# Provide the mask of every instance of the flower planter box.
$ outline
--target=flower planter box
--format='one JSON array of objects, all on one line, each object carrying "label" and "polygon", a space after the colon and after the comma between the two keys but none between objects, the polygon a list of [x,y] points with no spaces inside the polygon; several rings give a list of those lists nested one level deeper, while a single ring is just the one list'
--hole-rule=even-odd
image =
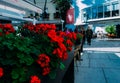
[{"label": "flower planter box", "polygon": [[60,69],[57,70],[55,79],[51,79],[48,77],[44,77],[43,81],[42,79],[43,83],[74,83],[74,55],[73,57],[74,53],[72,50],[70,53],[69,51],[69,57],[66,61],[62,62],[65,64],[65,68],[62,72]]},{"label": "flower planter box", "polygon": [[[70,33],[60,31],[59,33],[58,31],[57,33],[55,24],[39,24],[35,25],[31,24],[25,24],[24,26],[20,26],[21,28],[16,31],[15,30],[11,24],[1,24],[0,31],[0,42],[1,40],[0,48],[0,73],[1,73],[0,78],[0,83],[34,83],[32,82],[41,83],[74,83],[74,52],[72,49],[73,45],[79,44],[80,43],[81,35],[73,32],[68,32]],[[74,44],[75,41],[77,41],[78,42]]]}]

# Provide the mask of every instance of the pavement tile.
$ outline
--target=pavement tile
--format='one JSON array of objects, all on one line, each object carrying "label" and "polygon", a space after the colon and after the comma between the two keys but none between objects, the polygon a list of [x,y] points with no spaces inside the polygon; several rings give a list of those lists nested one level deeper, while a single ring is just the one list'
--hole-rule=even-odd
[{"label": "pavement tile", "polygon": [[96,67],[109,68],[120,68],[120,60],[112,59],[111,60],[105,59],[91,59],[90,62],[90,67]]},{"label": "pavement tile", "polygon": [[89,56],[90,59],[108,59],[110,58],[106,55],[110,55],[107,53],[108,54],[104,53],[99,52],[101,53],[93,53],[95,52],[89,54]]},{"label": "pavement tile", "polygon": [[90,62],[90,67],[111,67],[113,66],[109,63],[111,63],[110,60],[106,59],[91,59]]},{"label": "pavement tile", "polygon": [[79,71],[77,72],[75,72],[75,82],[73,83],[105,83],[105,81],[102,69],[100,68],[83,68],[79,67]]},{"label": "pavement tile", "polygon": [[83,59],[88,59],[88,54],[85,52],[84,52],[81,57]]},{"label": "pavement tile", "polygon": [[115,54],[117,53],[112,53],[108,55],[110,59],[120,59],[120,57]]},{"label": "pavement tile", "polygon": [[89,67],[89,59],[82,59],[84,60],[80,62],[79,66],[85,67]]},{"label": "pavement tile", "polygon": [[[78,63],[78,67],[74,67],[76,68],[75,69],[75,78],[74,83],[120,83],[120,52],[117,52],[120,48],[118,48],[116,52],[116,49],[115,51],[116,47],[120,46],[120,41],[110,41],[112,40],[108,41],[104,40],[105,41],[99,40],[101,41],[97,40],[99,41],[92,41],[92,45],[91,46],[85,45],[84,44],[84,48],[86,48],[86,50],[84,50],[84,52],[82,56],[83,61],[79,62]],[[94,47],[98,47],[102,49],[102,51],[100,50],[96,50]],[[91,48],[92,46],[94,49],[92,50],[87,49],[90,48]],[[104,51],[103,47],[105,47],[105,49],[107,51]],[[114,47],[114,49],[115,50],[110,50],[113,49],[113,48],[110,47]],[[106,47],[109,47],[109,49],[107,48]],[[78,72],[77,69],[77,68],[78,68]]]},{"label": "pavement tile", "polygon": [[105,68],[104,70],[103,68],[107,82],[108,83],[120,83],[120,69],[115,69],[113,68],[109,69]]},{"label": "pavement tile", "polygon": [[112,67],[115,68],[120,68],[120,58],[119,60],[117,59],[111,59],[109,65],[110,63]]}]

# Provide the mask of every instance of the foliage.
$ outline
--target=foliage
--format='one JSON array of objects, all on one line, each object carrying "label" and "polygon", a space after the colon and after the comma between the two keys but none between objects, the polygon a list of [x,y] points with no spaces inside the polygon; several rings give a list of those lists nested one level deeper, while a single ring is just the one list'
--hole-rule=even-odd
[{"label": "foliage", "polygon": [[65,16],[67,11],[70,7],[72,2],[72,0],[52,0],[53,3],[56,4],[56,8],[59,8],[59,10],[61,14],[62,19],[65,20],[66,17]]},{"label": "foliage", "polygon": [[20,29],[18,30],[16,32],[11,24],[3,24],[5,25],[0,24],[0,67],[0,82],[3,83],[35,83],[33,82],[41,83],[44,76],[50,76],[50,78],[54,79],[56,75],[55,71],[59,68],[63,70],[65,67],[63,63],[64,60],[67,60],[68,56],[68,51],[71,51],[74,44],[74,42],[76,39],[76,35],[74,32],[70,33],[66,33],[61,31],[56,32],[56,26],[53,24],[39,24],[35,25],[31,24],[26,24],[18,28]]},{"label": "foliage", "polygon": [[81,43],[83,36],[81,33],[76,33],[76,36],[77,38],[75,42],[75,45],[79,45]]},{"label": "foliage", "polygon": [[116,32],[115,25],[109,25],[108,27],[107,25],[105,29],[107,33],[111,34],[115,34]]}]

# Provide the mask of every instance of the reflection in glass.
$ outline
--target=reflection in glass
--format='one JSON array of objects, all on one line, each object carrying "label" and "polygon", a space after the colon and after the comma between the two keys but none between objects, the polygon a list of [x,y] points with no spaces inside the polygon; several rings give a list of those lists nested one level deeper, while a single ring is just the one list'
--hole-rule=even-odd
[{"label": "reflection in glass", "polygon": [[91,8],[87,8],[86,11],[87,15],[87,19],[91,19],[92,17],[92,13],[91,15],[92,11],[91,13]]},{"label": "reflection in glass", "polygon": [[104,8],[105,13],[104,11],[104,17],[110,17],[110,5],[105,5]]},{"label": "reflection in glass", "polygon": [[103,18],[103,6],[99,6],[98,9],[98,18]]},{"label": "reflection in glass", "polygon": [[112,16],[119,16],[119,7],[118,3],[114,3],[113,5],[112,3]]},{"label": "reflection in glass", "polygon": [[97,7],[96,6],[92,8],[92,19],[97,18]]}]

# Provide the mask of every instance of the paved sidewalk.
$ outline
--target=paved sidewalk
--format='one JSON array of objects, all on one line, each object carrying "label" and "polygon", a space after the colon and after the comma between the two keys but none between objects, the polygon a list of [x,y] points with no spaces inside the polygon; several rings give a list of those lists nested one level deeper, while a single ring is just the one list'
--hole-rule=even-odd
[{"label": "paved sidewalk", "polygon": [[[84,52],[82,56],[83,61],[79,62],[78,63],[79,67],[78,68],[78,72],[75,65],[75,82],[73,83],[120,83],[120,47],[118,47],[118,45],[120,46],[120,41],[114,41],[98,40],[96,39],[92,41],[92,45],[91,46],[85,45],[84,46]],[[94,46],[93,44],[94,42]],[[114,45],[111,45],[112,44]]]}]

